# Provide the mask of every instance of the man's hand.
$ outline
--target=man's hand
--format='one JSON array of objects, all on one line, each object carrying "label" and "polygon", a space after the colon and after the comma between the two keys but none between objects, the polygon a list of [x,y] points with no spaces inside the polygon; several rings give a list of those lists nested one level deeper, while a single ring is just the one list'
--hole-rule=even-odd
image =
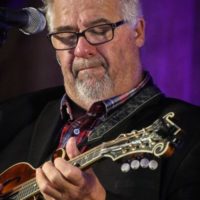
[{"label": "man's hand", "polygon": [[[62,158],[56,158],[53,164],[52,162],[46,162],[42,167],[36,170],[36,179],[41,192],[45,199],[68,200],[105,200],[105,191],[103,187],[91,169],[85,170],[87,171],[82,171],[78,168],[72,165],[68,162]],[[70,159],[80,154],[76,146],[75,138],[70,138],[66,146],[66,151]]]}]

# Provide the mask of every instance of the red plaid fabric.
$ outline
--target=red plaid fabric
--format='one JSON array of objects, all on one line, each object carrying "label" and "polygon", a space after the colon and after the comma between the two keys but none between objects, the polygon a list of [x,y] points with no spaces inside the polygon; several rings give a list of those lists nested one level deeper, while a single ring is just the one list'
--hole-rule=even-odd
[{"label": "red plaid fabric", "polygon": [[[64,148],[69,138],[70,137],[75,136],[76,138],[77,144],[81,143],[83,139],[84,138],[92,131],[94,127],[98,125],[101,120],[100,118],[105,114],[105,105],[101,102],[97,102],[99,103],[95,103],[91,108],[85,115],[81,116],[75,120],[70,122],[70,121],[65,124],[62,130],[59,146],[59,148]],[[87,148],[85,147],[81,149],[82,152]]]}]

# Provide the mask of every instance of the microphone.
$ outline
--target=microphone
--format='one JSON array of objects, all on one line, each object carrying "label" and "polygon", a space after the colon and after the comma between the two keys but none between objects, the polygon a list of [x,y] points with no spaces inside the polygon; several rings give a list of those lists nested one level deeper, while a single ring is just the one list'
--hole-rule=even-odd
[{"label": "microphone", "polygon": [[39,10],[35,8],[31,7],[24,8],[20,10],[13,10],[1,7],[0,8],[0,28],[2,24],[5,28],[16,27],[23,33],[27,35],[35,34],[40,32],[44,30],[46,25],[46,20],[44,14]]}]

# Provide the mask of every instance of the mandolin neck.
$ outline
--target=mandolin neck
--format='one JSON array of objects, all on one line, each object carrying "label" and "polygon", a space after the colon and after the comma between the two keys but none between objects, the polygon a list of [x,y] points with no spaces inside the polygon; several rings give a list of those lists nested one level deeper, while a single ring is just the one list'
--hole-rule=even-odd
[{"label": "mandolin neck", "polygon": [[[71,164],[75,166],[81,168],[79,169],[84,169],[90,166],[94,163],[99,160],[103,157],[101,154],[101,149],[103,148],[104,144],[102,144],[98,146],[68,161]],[[32,178],[32,179],[26,182],[20,186],[17,192],[18,193],[13,194],[12,199],[25,200],[38,195],[40,194],[40,191],[36,181],[36,178]],[[58,151],[62,151],[62,156],[60,157],[65,157],[63,149],[59,149]]]}]

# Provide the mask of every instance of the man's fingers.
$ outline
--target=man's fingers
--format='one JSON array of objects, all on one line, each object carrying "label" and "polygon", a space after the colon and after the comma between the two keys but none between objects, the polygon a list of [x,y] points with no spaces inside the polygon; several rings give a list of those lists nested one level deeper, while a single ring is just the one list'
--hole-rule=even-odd
[{"label": "man's fingers", "polygon": [[64,178],[65,179],[70,183],[75,186],[79,186],[79,187],[83,185],[85,181],[84,180],[83,176],[83,172],[78,168],[72,165],[65,160],[61,158],[57,158],[56,160],[55,158],[54,164],[55,166],[60,172]]},{"label": "man's fingers", "polygon": [[66,151],[69,158],[70,159],[75,157],[79,155],[80,153],[77,147],[76,140],[76,138],[75,137],[71,137],[68,141],[66,147]]},{"label": "man's fingers", "polygon": [[52,186],[48,179],[43,172],[41,168],[37,168],[39,169],[36,169],[36,180],[39,187],[40,191],[45,198],[46,199],[54,199],[61,200],[62,198],[62,194],[54,188]]},{"label": "man's fingers", "polygon": [[42,169],[43,173],[51,184],[51,185],[55,187],[56,185],[57,187],[56,189],[60,190],[62,189],[58,186],[62,185],[62,180],[63,178],[60,172],[58,172],[60,171],[56,169],[54,165],[51,161],[47,162],[42,166]]}]

